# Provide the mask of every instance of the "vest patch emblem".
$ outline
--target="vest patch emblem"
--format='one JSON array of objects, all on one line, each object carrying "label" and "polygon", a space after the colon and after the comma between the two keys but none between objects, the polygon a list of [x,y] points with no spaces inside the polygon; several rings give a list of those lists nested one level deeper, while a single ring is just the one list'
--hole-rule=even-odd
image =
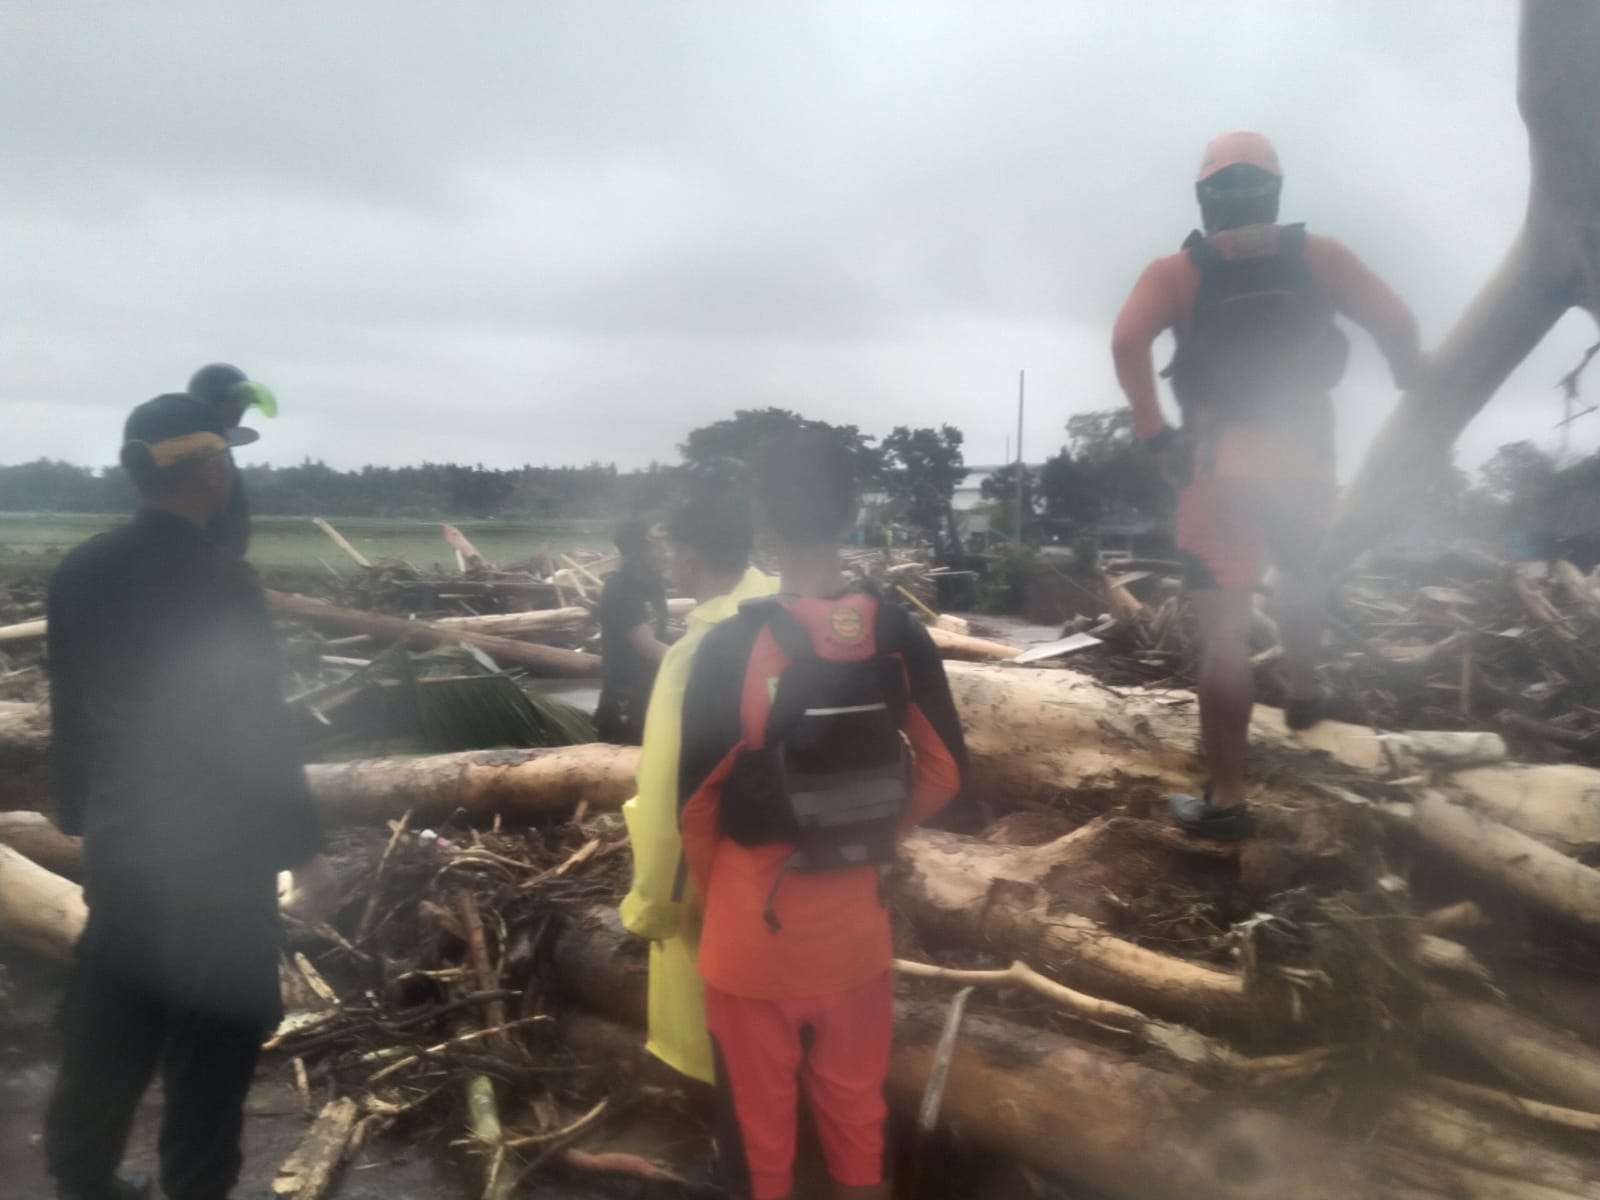
[{"label": "vest patch emblem", "polygon": [[862,615],[856,607],[841,606],[832,609],[829,615],[829,624],[833,634],[843,642],[852,643],[858,641],[864,636],[865,630]]}]

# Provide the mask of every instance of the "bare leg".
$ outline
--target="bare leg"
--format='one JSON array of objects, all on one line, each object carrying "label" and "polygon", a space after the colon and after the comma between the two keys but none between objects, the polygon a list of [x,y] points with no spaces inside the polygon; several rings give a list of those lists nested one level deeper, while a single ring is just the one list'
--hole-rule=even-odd
[{"label": "bare leg", "polygon": [[891,1190],[888,1181],[877,1184],[853,1187],[834,1184],[834,1194],[837,1200],[889,1200]]},{"label": "bare leg", "polygon": [[1192,597],[1198,621],[1202,653],[1198,685],[1203,750],[1210,777],[1212,805],[1217,808],[1229,808],[1245,804],[1249,720],[1254,702],[1248,640],[1252,602],[1250,591],[1212,589],[1195,592]]},{"label": "bare leg", "polygon": [[1321,656],[1325,621],[1323,593],[1315,572],[1309,569],[1288,571],[1280,568],[1277,601],[1277,614],[1284,653],[1283,664],[1290,700],[1305,700],[1317,698],[1320,693],[1315,671]]}]

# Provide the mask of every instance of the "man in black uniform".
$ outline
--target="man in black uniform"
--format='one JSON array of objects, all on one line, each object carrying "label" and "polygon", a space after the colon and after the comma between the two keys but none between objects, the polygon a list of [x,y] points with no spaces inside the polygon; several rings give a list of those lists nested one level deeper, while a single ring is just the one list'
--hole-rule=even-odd
[{"label": "man in black uniform", "polygon": [[277,871],[291,868],[309,910],[324,904],[332,885],[294,731],[282,701],[276,649],[261,589],[249,567],[205,532],[229,501],[234,477],[229,448],[255,439],[187,395],[164,395],[137,407],[127,421],[122,459],[142,498],[135,520],[72,551],[55,574],[48,599],[49,665],[52,689],[52,778],[58,824],[84,839],[85,896],[90,909],[63,1015],[65,1042],[60,1076],[47,1118],[46,1151],[61,1197],[71,1200],[124,1200],[145,1190],[116,1171],[139,1098],[159,1067],[166,1095],[159,1146],[163,1189],[170,1200],[223,1200],[238,1176],[243,1107],[263,1037],[279,1020]]},{"label": "man in black uniform", "polygon": [[[220,429],[229,430],[238,427],[248,407],[257,406],[265,416],[275,417],[277,413],[276,397],[263,385],[249,379],[240,368],[227,363],[212,363],[196,371],[187,385],[188,394],[209,408]],[[237,475],[227,505],[211,523],[210,532],[213,539],[242,558],[248,548],[250,525],[250,511],[246,489]]]},{"label": "man in black uniform", "polygon": [[642,520],[629,520],[618,529],[614,540],[622,558],[622,566],[605,581],[599,606],[603,663],[603,685],[596,714],[597,733],[601,741],[637,745],[641,743],[644,720],[656,671],[668,648],[665,640],[667,612],[660,540],[652,536],[650,526]]}]

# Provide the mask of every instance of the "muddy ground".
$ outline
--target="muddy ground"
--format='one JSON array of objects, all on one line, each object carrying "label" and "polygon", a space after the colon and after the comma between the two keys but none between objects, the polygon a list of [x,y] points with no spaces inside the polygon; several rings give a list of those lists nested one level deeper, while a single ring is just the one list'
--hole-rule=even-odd
[{"label": "muddy ground", "polygon": [[[60,968],[17,952],[0,953],[0,1200],[53,1200],[39,1138],[60,1052],[55,1022],[65,977]],[[482,1193],[479,1168],[441,1138],[412,1131],[382,1135],[367,1144],[347,1167],[333,1194],[339,1200],[475,1200]],[[234,1193],[236,1200],[267,1200],[276,1170],[307,1129],[310,1119],[294,1086],[289,1061],[271,1057],[263,1061],[247,1104],[244,1175]],[[929,1148],[917,1194],[921,1200],[1097,1200],[1060,1180],[970,1154],[959,1146],[943,1143]],[[648,1115],[584,1141],[584,1149],[592,1153],[613,1150],[642,1155],[704,1180],[709,1149],[687,1123]],[[701,1200],[722,1194],[704,1184],[688,1188],[610,1177],[595,1179],[545,1173],[516,1192],[520,1200]],[[158,1085],[150,1090],[137,1116],[126,1160],[130,1168],[154,1174],[161,1099]],[[801,1195],[811,1200],[829,1193],[816,1162],[799,1163]],[[904,1150],[909,1130],[895,1137]]]},{"label": "muddy ground", "polygon": [[[21,955],[0,956],[7,994],[0,1001],[0,1200],[49,1200],[54,1194],[46,1173],[40,1135],[59,1053],[59,1037],[54,1024],[65,977],[59,969]],[[461,1200],[473,1194],[462,1166],[433,1148],[393,1137],[381,1138],[363,1150],[348,1172],[338,1194],[342,1200]],[[309,1122],[285,1061],[264,1061],[247,1104],[245,1175],[235,1193],[241,1200],[260,1200],[268,1195],[275,1170],[302,1136]],[[151,1088],[138,1114],[127,1157],[130,1168],[154,1173],[156,1163],[155,1149],[161,1109],[159,1087]]]},{"label": "muddy ground", "polygon": [[[23,954],[0,953],[0,1115],[0,1200],[53,1200],[40,1141],[44,1115],[54,1082],[60,1042],[55,1023],[65,978],[60,969]],[[476,1200],[482,1189],[477,1166],[440,1139],[412,1130],[376,1137],[347,1165],[334,1193],[338,1200]],[[295,1087],[288,1060],[268,1056],[262,1064],[246,1106],[244,1174],[234,1193],[236,1200],[267,1200],[278,1165],[288,1156],[309,1126],[310,1118]],[[606,1179],[590,1183],[548,1175],[532,1181],[516,1194],[523,1200],[635,1200],[685,1194],[684,1189],[653,1187],[640,1181]],[[624,1150],[662,1160],[698,1156],[702,1148],[689,1144],[684,1128],[657,1121],[635,1123],[585,1143],[589,1151]],[[161,1108],[160,1086],[152,1086],[138,1114],[125,1161],[130,1168],[154,1175]],[[317,1104],[330,1099],[313,1090]]]}]

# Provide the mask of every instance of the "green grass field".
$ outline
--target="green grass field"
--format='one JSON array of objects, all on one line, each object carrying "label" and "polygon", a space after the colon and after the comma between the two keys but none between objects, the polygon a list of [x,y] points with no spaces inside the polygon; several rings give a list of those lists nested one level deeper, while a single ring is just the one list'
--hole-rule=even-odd
[{"label": "green grass field", "polygon": [[[31,578],[46,575],[69,549],[93,535],[119,524],[126,518],[106,515],[0,513],[0,579]],[[345,575],[357,569],[306,517],[259,517],[253,523],[251,559],[267,582],[287,587],[302,581],[331,581],[328,566]],[[558,551],[584,546],[609,550],[610,522],[595,520],[533,522],[488,520],[454,522],[491,561],[510,562],[527,559],[547,545]],[[442,537],[439,523],[410,520],[347,518],[333,521],[343,535],[371,560],[401,558],[424,570],[436,564],[454,569],[454,553]]]}]

